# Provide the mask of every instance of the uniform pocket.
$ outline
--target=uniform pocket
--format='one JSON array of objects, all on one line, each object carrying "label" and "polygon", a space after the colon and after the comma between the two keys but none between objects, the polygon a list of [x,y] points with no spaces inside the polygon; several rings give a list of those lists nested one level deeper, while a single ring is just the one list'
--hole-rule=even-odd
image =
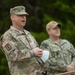
[{"label": "uniform pocket", "polygon": [[51,55],[54,57],[57,57],[60,53],[60,52],[59,48],[55,47],[52,47],[51,51]]}]

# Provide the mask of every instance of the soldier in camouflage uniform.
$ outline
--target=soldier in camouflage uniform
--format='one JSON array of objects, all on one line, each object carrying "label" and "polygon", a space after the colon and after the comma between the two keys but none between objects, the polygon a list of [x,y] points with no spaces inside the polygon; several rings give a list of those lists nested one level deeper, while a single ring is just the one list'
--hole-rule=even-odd
[{"label": "soldier in camouflage uniform", "polygon": [[[61,24],[60,24],[55,21],[50,21],[46,26],[46,30],[49,36],[49,38],[45,40],[41,43],[40,48],[44,49],[49,50],[50,54],[49,59],[47,62],[49,63],[48,75],[53,75],[62,73],[67,72],[73,71],[75,68],[75,50],[72,44],[68,41],[64,39],[60,39],[59,36],[60,38],[60,32]],[[70,73],[69,75],[71,75]]]},{"label": "soldier in camouflage uniform", "polygon": [[43,52],[42,53],[42,49],[38,48],[38,45],[34,38],[28,31],[23,28],[25,26],[26,20],[26,15],[27,15],[29,14],[25,11],[25,7],[23,6],[17,6],[15,7],[10,9],[10,16],[12,23],[12,25],[9,30],[6,31],[2,36],[0,40],[0,44],[1,48],[5,55],[8,61],[9,68],[11,75],[44,75],[45,73],[43,67],[44,64],[40,58],[41,57]]}]

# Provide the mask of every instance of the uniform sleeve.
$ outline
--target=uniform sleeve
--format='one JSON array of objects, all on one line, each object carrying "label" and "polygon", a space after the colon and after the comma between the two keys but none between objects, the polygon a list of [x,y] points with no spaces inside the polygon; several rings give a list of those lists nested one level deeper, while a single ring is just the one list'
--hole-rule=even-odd
[{"label": "uniform sleeve", "polygon": [[71,43],[71,49],[70,49],[72,57],[72,60],[71,65],[75,67],[75,49]]},{"label": "uniform sleeve", "polygon": [[[2,45],[2,49],[3,49],[3,51],[6,56],[8,60],[11,60],[11,61],[24,61],[31,58],[31,57],[34,57],[36,55],[34,54],[33,50],[31,50],[25,47],[25,46],[22,46],[22,47],[20,46],[21,48],[19,48],[19,45],[15,42],[16,40],[12,40],[11,37],[8,36],[2,38],[2,44],[1,45]],[[23,49],[22,47],[24,47]],[[22,48],[22,50],[20,50]]]}]

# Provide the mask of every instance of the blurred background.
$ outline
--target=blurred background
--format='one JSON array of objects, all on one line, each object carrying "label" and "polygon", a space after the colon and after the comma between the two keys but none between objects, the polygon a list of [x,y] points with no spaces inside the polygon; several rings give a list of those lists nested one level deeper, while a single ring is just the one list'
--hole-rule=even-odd
[{"label": "blurred background", "polygon": [[[29,14],[29,16],[27,16],[27,20],[25,28],[26,30],[30,31],[30,32],[35,38],[39,44],[40,45],[42,41],[48,38],[48,36],[46,32],[45,27],[48,22],[52,20],[54,20],[62,24],[61,34],[61,38],[69,40],[75,47],[75,24],[74,26],[75,22],[75,1],[73,0],[0,0],[0,36],[7,30],[8,30],[11,24],[10,15],[9,11],[11,10],[9,9],[15,6],[22,5],[26,7],[26,10]],[[9,71],[6,58],[2,51],[0,49],[0,75],[10,75],[9,72]]]}]

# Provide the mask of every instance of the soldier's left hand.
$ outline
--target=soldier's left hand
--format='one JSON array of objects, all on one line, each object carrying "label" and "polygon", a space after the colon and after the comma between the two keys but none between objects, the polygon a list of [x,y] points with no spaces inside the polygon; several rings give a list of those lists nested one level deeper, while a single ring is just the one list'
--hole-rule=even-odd
[{"label": "soldier's left hand", "polygon": [[67,68],[67,72],[72,71],[74,70],[74,66],[70,65],[68,65]]}]

